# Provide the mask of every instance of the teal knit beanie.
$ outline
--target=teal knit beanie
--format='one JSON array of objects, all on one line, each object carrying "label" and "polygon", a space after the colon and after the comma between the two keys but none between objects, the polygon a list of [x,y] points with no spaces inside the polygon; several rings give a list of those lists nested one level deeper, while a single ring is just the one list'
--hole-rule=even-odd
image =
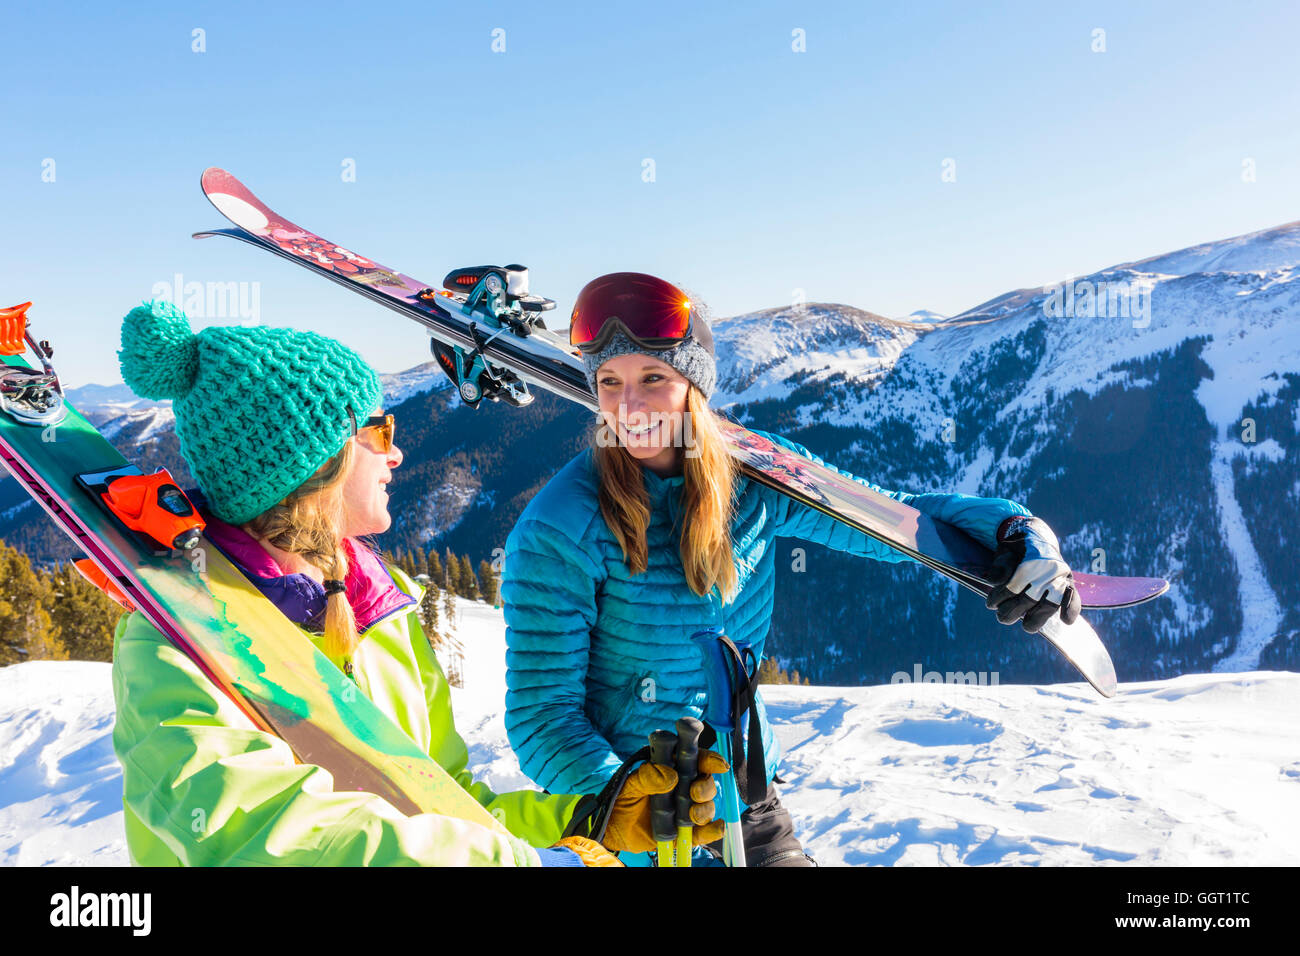
[{"label": "teal knit beanie", "polygon": [[119,359],[124,380],[141,398],[172,400],[180,448],[215,516],[231,524],[243,524],[284,499],[344,447],[353,432],[348,407],[361,423],[381,405],[382,387],[377,374],[356,353],[336,341],[316,333],[265,327],[208,327],[194,334],[184,313],[169,302],[156,301],[133,308],[123,321]]}]

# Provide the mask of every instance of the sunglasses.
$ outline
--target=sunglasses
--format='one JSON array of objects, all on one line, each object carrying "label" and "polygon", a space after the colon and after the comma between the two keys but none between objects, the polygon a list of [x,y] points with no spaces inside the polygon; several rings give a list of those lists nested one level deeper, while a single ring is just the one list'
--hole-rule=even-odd
[{"label": "sunglasses", "polygon": [[395,432],[394,416],[390,414],[373,416],[366,420],[364,424],[359,426],[352,408],[348,406],[347,410],[352,424],[353,435],[357,436],[361,431],[369,429],[374,431],[379,440],[380,446],[379,450],[386,454],[392,450]]}]

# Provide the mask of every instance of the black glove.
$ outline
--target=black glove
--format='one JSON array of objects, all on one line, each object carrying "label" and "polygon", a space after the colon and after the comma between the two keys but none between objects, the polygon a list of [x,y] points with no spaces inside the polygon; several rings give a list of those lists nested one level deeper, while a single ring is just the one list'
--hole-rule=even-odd
[{"label": "black glove", "polygon": [[998,546],[991,566],[990,581],[996,586],[986,599],[986,607],[996,611],[1000,623],[1011,624],[1020,620],[1025,631],[1036,634],[1058,611],[1064,623],[1071,624],[1079,617],[1081,601],[1074,587],[1071,571],[1061,555],[1057,538],[1046,523],[1037,517],[1012,516],[1001,523],[997,531]]}]

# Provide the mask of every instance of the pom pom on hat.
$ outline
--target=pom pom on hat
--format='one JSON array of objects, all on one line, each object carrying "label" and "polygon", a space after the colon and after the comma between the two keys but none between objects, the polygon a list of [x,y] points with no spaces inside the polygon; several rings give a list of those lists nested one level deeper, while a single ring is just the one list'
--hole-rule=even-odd
[{"label": "pom pom on hat", "polygon": [[124,381],[138,396],[154,400],[179,399],[189,393],[195,382],[198,369],[198,343],[185,314],[170,302],[155,301],[133,308],[124,319],[121,335],[121,348],[118,354]]}]

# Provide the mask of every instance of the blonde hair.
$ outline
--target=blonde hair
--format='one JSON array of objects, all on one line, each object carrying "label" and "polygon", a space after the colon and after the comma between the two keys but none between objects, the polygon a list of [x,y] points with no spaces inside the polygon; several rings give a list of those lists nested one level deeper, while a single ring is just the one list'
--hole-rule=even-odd
[{"label": "blonde hair", "polygon": [[[301,556],[306,562],[321,570],[326,580],[346,581],[349,565],[344,545],[345,508],[343,486],[352,468],[355,456],[354,442],[349,440],[340,451],[285,499],[243,525],[254,536],[284,551]],[[324,628],[324,652],[333,660],[347,663],[360,640],[353,612],[345,590],[327,594]]]},{"label": "blonde hair", "polygon": [[[684,459],[684,479],[682,497],[680,555],[688,585],[695,594],[705,596],[716,587],[725,604],[733,600],[739,586],[732,548],[731,527],[734,511],[733,494],[739,470],[727,447],[716,417],[703,395],[693,384],[688,388],[686,418],[694,444]],[[592,437],[593,455],[599,478],[598,502],[605,521],[621,547],[626,565],[634,575],[644,573],[648,564],[647,528],[650,520],[649,497],[644,485],[643,466],[623,447],[611,438],[605,423],[599,419]]]}]

